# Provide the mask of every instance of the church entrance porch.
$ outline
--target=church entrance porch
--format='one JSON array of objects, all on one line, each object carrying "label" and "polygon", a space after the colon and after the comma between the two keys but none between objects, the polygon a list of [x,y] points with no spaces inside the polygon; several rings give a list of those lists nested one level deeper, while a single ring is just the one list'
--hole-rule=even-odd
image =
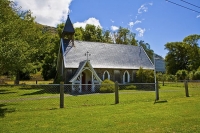
[{"label": "church entrance porch", "polygon": [[86,71],[82,72],[82,76],[81,83],[82,93],[90,93],[96,91],[92,89],[92,82],[90,81],[94,80],[92,78],[92,73],[88,70],[84,70]]},{"label": "church entrance porch", "polygon": [[76,72],[76,73],[72,79],[69,81],[72,82],[72,94],[73,92],[84,93],[94,93],[96,91],[95,88],[95,84],[100,84],[102,82],[100,78],[98,76],[95,71],[92,67],[89,60],[84,60],[86,61],[80,62],[79,67]]}]

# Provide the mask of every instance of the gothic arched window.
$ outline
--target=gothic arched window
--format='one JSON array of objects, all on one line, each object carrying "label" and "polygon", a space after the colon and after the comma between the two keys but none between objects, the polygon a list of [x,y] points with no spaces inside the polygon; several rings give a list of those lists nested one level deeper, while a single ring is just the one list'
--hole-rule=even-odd
[{"label": "gothic arched window", "polygon": [[125,71],[123,77],[123,83],[127,83],[130,82],[130,75],[128,71]]},{"label": "gothic arched window", "polygon": [[108,79],[110,80],[110,75],[108,71],[104,71],[103,76],[103,80]]}]

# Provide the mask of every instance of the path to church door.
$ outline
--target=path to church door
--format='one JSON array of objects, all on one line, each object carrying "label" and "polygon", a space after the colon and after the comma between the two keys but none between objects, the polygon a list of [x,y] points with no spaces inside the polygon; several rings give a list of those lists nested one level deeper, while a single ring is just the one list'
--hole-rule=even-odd
[{"label": "path to church door", "polygon": [[85,87],[86,81],[85,83],[86,79],[86,76],[84,72],[82,74],[82,91],[86,91],[86,85]]}]

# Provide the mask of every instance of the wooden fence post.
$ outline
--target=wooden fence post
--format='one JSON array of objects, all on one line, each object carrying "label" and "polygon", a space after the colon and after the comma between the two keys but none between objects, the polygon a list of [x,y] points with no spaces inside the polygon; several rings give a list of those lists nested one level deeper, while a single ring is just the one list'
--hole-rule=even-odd
[{"label": "wooden fence post", "polygon": [[117,80],[115,83],[115,104],[118,104],[119,102],[119,91],[118,90],[119,86]]},{"label": "wooden fence post", "polygon": [[64,108],[64,82],[60,82],[60,108]]},{"label": "wooden fence post", "polygon": [[189,96],[188,83],[188,81],[186,79],[184,84],[185,86],[185,91],[186,97],[190,97]]},{"label": "wooden fence post", "polygon": [[159,100],[159,84],[157,80],[156,83],[156,100]]}]

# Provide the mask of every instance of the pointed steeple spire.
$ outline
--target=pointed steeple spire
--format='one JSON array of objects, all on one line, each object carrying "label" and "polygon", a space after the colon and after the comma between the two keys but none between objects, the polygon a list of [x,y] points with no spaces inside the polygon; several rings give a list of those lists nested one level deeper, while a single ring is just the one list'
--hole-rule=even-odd
[{"label": "pointed steeple spire", "polygon": [[64,37],[66,35],[74,35],[75,31],[72,23],[69,17],[69,15],[68,15],[64,28],[62,32],[62,37]]}]

